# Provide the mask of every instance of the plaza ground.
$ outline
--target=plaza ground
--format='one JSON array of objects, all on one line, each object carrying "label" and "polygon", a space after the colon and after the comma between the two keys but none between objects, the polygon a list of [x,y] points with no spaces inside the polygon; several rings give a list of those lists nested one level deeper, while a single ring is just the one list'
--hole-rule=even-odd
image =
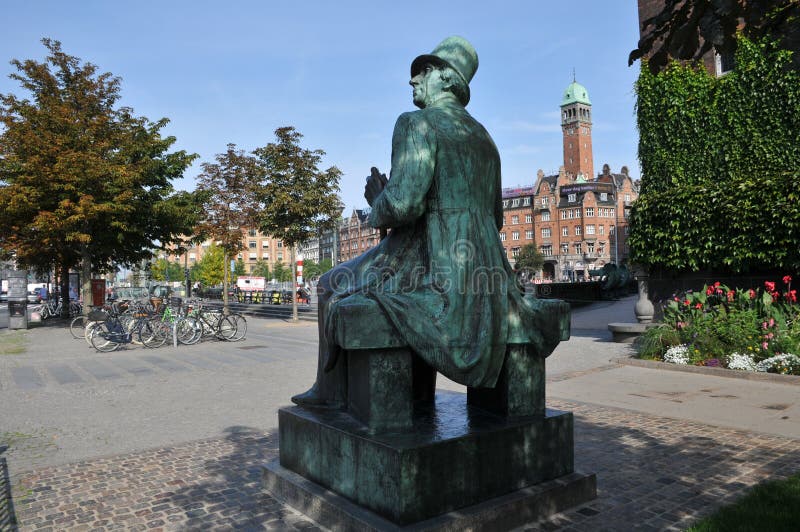
[{"label": "plaza ground", "polygon": [[[316,324],[250,318],[247,340],[236,343],[216,342],[151,350],[135,347],[113,353],[98,353],[60,327],[42,327],[24,332],[25,353],[0,355],[0,443],[10,446],[0,458],[0,525],[13,510],[21,530],[230,530],[314,529],[318,526],[298,512],[275,501],[260,488],[259,465],[277,455],[277,410],[313,382],[316,369]],[[598,473],[598,499],[529,528],[576,530],[684,529],[690,522],[743,494],[750,486],[769,478],[781,478],[800,471],[800,386],[786,382],[761,382],[629,366],[619,360],[632,354],[628,345],[611,343],[606,324],[633,320],[633,299],[599,303],[573,311],[572,340],[562,343],[548,361],[548,407],[575,412],[576,469]],[[460,391],[463,387],[440,378],[439,388]]]}]

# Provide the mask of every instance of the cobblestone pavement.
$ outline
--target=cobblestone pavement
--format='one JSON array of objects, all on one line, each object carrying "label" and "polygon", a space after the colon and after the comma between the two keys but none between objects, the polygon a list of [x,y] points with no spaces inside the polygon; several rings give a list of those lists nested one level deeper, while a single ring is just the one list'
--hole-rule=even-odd
[{"label": "cobblestone pavement", "polygon": [[[36,470],[21,476],[14,487],[14,499],[20,530],[316,530],[320,527],[292,509],[279,503],[261,489],[259,465],[277,455],[277,434],[244,427],[232,427],[225,437]],[[623,410],[552,400],[550,406],[576,413],[576,469],[598,473],[598,499],[540,524],[534,523],[525,530],[682,530],[693,520],[742,495],[752,486],[766,479],[782,478],[800,471],[800,440],[739,431]]]}]

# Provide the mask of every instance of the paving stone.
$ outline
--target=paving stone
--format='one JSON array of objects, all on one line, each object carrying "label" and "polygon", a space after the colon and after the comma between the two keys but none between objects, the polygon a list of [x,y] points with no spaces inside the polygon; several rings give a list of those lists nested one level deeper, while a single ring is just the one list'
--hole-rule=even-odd
[{"label": "paving stone", "polygon": [[[319,530],[319,526],[295,510],[276,501],[262,490],[258,466],[278,455],[276,433],[246,430],[224,437],[40,469],[19,475],[12,494],[20,530],[76,530],[78,526],[109,530]],[[547,406],[575,412],[576,469],[598,473],[598,500],[529,525],[523,530],[683,530],[698,518],[735,499],[759,482],[788,476],[800,471],[800,441],[586,404],[552,401]]]}]

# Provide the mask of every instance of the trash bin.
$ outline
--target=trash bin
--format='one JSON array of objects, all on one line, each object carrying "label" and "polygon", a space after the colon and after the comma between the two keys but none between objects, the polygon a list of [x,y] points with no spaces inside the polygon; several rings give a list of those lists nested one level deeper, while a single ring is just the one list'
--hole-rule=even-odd
[{"label": "trash bin", "polygon": [[27,315],[27,298],[23,300],[9,300],[8,304],[9,314],[9,329],[27,329],[28,322]]}]

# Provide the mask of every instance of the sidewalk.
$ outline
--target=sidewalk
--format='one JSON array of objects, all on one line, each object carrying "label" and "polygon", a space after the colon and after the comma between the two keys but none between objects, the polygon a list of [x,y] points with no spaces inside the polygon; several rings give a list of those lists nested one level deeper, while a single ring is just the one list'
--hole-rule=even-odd
[{"label": "sidewalk", "polygon": [[[278,454],[276,410],[312,382],[316,368],[316,326],[252,319],[247,341],[240,344],[210,343],[191,349],[132,350],[97,356],[73,341],[57,341],[63,331],[38,329],[29,339],[28,353],[15,357],[0,357],[0,436],[6,432],[37,431],[32,450],[10,448],[5,454],[13,492],[13,505],[22,530],[270,530],[319,529],[313,522],[269,497],[260,487],[258,465]],[[580,308],[573,315],[572,340],[562,343],[548,361],[548,407],[575,412],[576,469],[598,473],[599,499],[530,528],[577,530],[683,530],[692,520],[743,494],[755,483],[800,472],[800,386],[758,382],[619,365],[612,360],[631,354],[629,345],[611,343],[605,324],[612,321],[632,321],[633,298]],[[441,378],[439,387],[463,392],[463,387]],[[58,383],[70,371],[81,381]]]}]

